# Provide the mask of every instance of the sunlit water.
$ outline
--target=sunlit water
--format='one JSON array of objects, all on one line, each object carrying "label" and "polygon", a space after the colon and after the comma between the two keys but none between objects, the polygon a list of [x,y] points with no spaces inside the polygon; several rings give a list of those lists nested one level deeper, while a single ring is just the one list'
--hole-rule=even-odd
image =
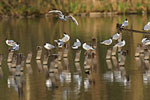
[{"label": "sunlit water", "polygon": [[[129,21],[129,25],[128,28],[134,28],[132,29],[142,30],[144,25],[149,21],[149,17],[145,16],[135,16],[121,16],[93,18],[83,17],[76,17],[79,23],[78,27],[70,21],[64,23],[56,18],[49,17],[49,18],[20,19],[4,19],[0,21],[0,53],[4,55],[1,68],[2,68],[0,83],[0,99],[3,100],[61,100],[150,100],[149,91],[150,86],[149,65],[146,69],[143,61],[141,65],[137,64],[140,60],[135,60],[134,56],[137,44],[140,43],[144,35],[136,33],[128,32],[123,32],[123,39],[127,42],[123,49],[129,51],[129,54],[126,56],[125,65],[121,67],[115,65],[113,60],[107,62],[105,58],[107,49],[113,46],[109,46],[100,45],[99,42],[109,38],[116,33],[116,23],[121,23],[127,17]],[[81,58],[79,64],[75,65],[74,59],[75,53],[69,46],[69,53],[68,58],[64,59],[60,62],[60,67],[58,73],[50,75],[46,73],[45,68],[51,64],[49,59],[49,65],[40,67],[39,63],[37,64],[35,59],[36,53],[36,46],[43,46],[44,43],[47,42],[54,44],[54,40],[63,37],[63,31],[69,34],[71,38],[68,44],[71,46],[77,37],[80,39],[82,43],[85,42],[90,43],[94,36],[97,40],[97,44],[95,65],[94,70],[92,70],[90,74],[86,74],[83,63],[84,61],[84,51],[81,47]],[[24,54],[26,56],[29,51],[32,51],[33,55],[31,65],[25,65],[24,68],[23,75],[18,77],[21,84],[17,81],[12,85],[7,82],[13,77],[9,71],[7,61],[8,51],[8,47],[5,43],[6,38],[15,40],[20,43],[20,48],[19,52]],[[48,89],[46,86],[46,80],[51,79],[54,85]],[[51,52],[57,53],[57,49],[55,49]],[[127,78],[129,78],[128,82],[123,81]],[[113,45],[116,43],[113,41]],[[42,52],[45,52],[44,48]],[[18,89],[19,86],[22,89]]]}]

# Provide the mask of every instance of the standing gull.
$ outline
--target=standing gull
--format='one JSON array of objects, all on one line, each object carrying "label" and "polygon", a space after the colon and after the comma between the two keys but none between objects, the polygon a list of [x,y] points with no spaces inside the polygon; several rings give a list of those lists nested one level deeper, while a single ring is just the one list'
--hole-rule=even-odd
[{"label": "standing gull", "polygon": [[64,37],[62,39],[54,40],[55,44],[56,42],[58,46],[60,48],[62,48],[63,44],[69,41],[70,40],[70,36],[68,35],[64,32],[63,36],[64,34]]},{"label": "standing gull", "polygon": [[101,41],[100,44],[109,45],[111,45],[112,41],[112,36],[110,39],[106,40],[105,39],[102,43]]},{"label": "standing gull", "polygon": [[56,47],[51,44],[47,43],[45,43],[44,46],[45,49],[50,50],[54,48]]},{"label": "standing gull", "polygon": [[81,43],[79,39],[76,39],[76,40],[73,45],[72,48],[73,49],[78,49],[81,45]]},{"label": "standing gull", "polygon": [[83,48],[84,49],[88,51],[90,50],[94,50],[91,46],[86,44],[85,42],[82,46]]},{"label": "standing gull", "polygon": [[114,40],[118,40],[120,37],[120,33],[117,33],[113,35],[112,38]]},{"label": "standing gull", "polygon": [[114,46],[116,47],[121,47],[125,46],[125,40],[123,40],[121,41]]},{"label": "standing gull", "polygon": [[148,31],[149,29],[150,31],[150,22],[149,22],[144,26],[144,30]]},{"label": "standing gull", "polygon": [[5,41],[8,46],[15,46],[13,45],[17,43],[13,40],[9,40],[5,39],[7,40]]},{"label": "standing gull", "polygon": [[59,15],[59,19],[64,20],[62,21],[67,21],[67,19],[71,19],[77,26],[78,24],[77,20],[73,17],[74,16],[68,15],[69,16],[64,15],[61,11],[57,10],[52,10],[48,12],[48,14],[55,13]]},{"label": "standing gull", "polygon": [[64,42],[68,42],[70,40],[70,36],[64,32],[64,37],[61,39],[60,40]]},{"label": "standing gull", "polygon": [[147,39],[148,38],[143,38],[141,42],[143,43],[141,44],[145,44],[145,43]]},{"label": "standing gull", "polygon": [[128,26],[128,20],[126,18],[125,21],[122,23],[121,28],[125,28],[124,27]]},{"label": "standing gull", "polygon": [[146,38],[143,38],[141,42],[142,42],[143,45],[150,45],[150,40]]}]

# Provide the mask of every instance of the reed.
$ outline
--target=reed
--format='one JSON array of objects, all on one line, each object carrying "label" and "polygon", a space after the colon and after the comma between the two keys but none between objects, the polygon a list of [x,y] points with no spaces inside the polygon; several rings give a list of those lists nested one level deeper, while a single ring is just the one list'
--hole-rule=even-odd
[{"label": "reed", "polygon": [[133,4],[133,0],[123,0],[117,1],[119,0],[112,0],[110,3],[110,0],[81,0],[83,1],[77,0],[26,0],[14,0],[10,2],[10,0],[1,0],[0,5],[0,15],[17,16],[15,17],[22,16],[30,16],[34,15],[35,16],[41,16],[39,15],[45,14],[51,9],[58,9],[63,11],[63,12],[76,14],[78,13],[87,12],[85,13],[94,12],[117,12],[121,14],[129,13],[133,11],[134,12],[138,14],[145,12],[149,13],[150,11],[150,6],[149,8],[150,1],[148,0],[134,0],[134,2]]}]

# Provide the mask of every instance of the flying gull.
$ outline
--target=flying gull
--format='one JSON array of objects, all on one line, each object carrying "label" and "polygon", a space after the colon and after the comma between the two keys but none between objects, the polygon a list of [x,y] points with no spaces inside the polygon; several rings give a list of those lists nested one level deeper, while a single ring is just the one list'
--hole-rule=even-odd
[{"label": "flying gull", "polygon": [[64,21],[68,21],[66,20],[71,19],[77,26],[78,24],[77,20],[73,17],[74,16],[68,15],[69,16],[64,15],[61,11],[57,10],[52,10],[47,13],[50,14],[54,13],[59,15],[59,19],[63,20]]}]

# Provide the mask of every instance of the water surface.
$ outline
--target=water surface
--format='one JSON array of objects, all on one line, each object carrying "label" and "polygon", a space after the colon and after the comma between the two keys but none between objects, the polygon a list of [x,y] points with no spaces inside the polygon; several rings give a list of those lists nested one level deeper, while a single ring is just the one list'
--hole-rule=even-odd
[{"label": "water surface", "polygon": [[[148,22],[150,17],[146,16],[137,16],[134,15],[130,16],[117,16],[109,17],[111,16],[95,18],[81,17],[76,17],[79,23],[78,27],[70,21],[64,23],[56,18],[49,17],[49,18],[18,19],[2,19],[0,22],[0,42],[1,44],[0,49],[0,53],[4,54],[4,58],[2,64],[2,69],[3,75],[0,80],[0,99],[5,100],[20,100],[18,99],[27,100],[89,100],[149,100],[150,96],[149,97],[150,80],[144,81],[143,75],[148,72],[150,65],[145,70],[145,66],[142,61],[142,65],[137,64],[138,60],[135,60],[134,55],[136,49],[137,43],[140,43],[144,35],[139,33],[127,32],[123,32],[123,38],[126,42],[126,46],[122,49],[129,50],[129,53],[126,58],[125,64],[126,65],[122,67],[127,75],[129,76],[130,82],[126,84],[115,77],[115,73],[120,71],[118,67],[115,67],[112,60],[111,61],[113,67],[111,68],[107,65],[105,57],[106,55],[107,49],[113,46],[109,46],[100,45],[99,42],[103,40],[108,39],[114,34],[116,33],[116,23],[120,23],[124,21],[125,18],[128,18],[129,22],[128,28],[138,29],[139,30],[143,29],[143,26]],[[47,42],[54,44],[54,40],[63,37],[63,31],[69,34],[71,38],[68,44],[72,45],[75,39],[78,38],[80,39],[82,43],[85,42],[90,43],[93,37],[97,38],[98,43],[96,51],[96,70],[89,75],[85,75],[85,70],[83,66],[84,56],[84,51],[82,48],[80,63],[76,66],[74,60],[75,52],[69,47],[68,63],[69,64],[65,65],[65,59],[61,63],[61,69],[58,74],[50,78],[55,79],[55,86],[51,88],[46,88],[45,82],[49,78],[45,72],[43,67],[42,71],[38,69],[38,65],[35,60],[36,52],[36,46],[43,46],[44,43]],[[26,56],[29,51],[32,51],[33,55],[31,66],[31,69],[28,69],[27,65],[24,66],[24,74],[21,78],[23,81],[21,92],[14,86],[8,86],[8,78],[12,76],[9,71],[7,61],[8,51],[8,47],[5,43],[5,38],[9,39],[13,39],[20,43],[20,48],[19,52],[23,53]],[[67,81],[61,81],[60,79],[62,72],[66,72],[71,73],[71,80]],[[109,76],[109,73],[113,73],[113,79],[104,76],[108,74]],[[53,53],[57,53],[57,50],[53,50]],[[78,66],[81,71],[78,71]],[[116,43],[113,41],[113,45]]]}]

